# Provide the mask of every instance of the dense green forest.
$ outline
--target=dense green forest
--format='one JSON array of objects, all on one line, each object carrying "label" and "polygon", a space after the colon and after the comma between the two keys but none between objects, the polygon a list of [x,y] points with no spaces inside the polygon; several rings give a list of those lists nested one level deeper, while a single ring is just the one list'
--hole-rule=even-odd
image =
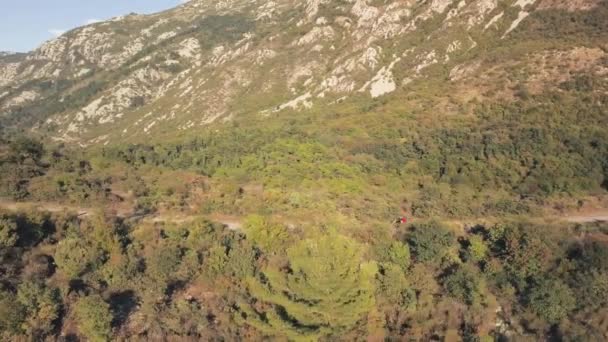
[{"label": "dense green forest", "polygon": [[386,338],[427,340],[438,339],[475,341],[482,340],[555,338],[576,341],[595,341],[604,339],[608,322],[608,226],[604,224],[573,225],[506,219],[495,225],[475,226],[462,233],[434,220],[421,220],[395,229],[393,236],[387,230],[371,230],[368,236],[347,236],[345,227],[320,227],[316,230],[289,227],[268,217],[250,215],[239,232],[203,219],[180,223],[154,223],[133,221],[101,214],[81,218],[75,214],[28,211],[20,213],[4,212],[0,218],[1,265],[0,326],[5,340],[24,336],[36,340],[57,337],[59,332],[92,340],[125,339],[157,340],[161,339],[258,340],[263,336],[293,340]]},{"label": "dense green forest", "polygon": [[[4,201],[15,204],[0,214],[0,329],[5,340],[30,339],[36,340],[83,337],[90,340],[367,340],[529,340],[600,341],[608,336],[608,225],[567,223],[545,216],[583,207],[590,198],[604,198],[608,182],[608,119],[605,95],[584,91],[585,80],[563,85],[564,91],[522,95],[517,101],[474,105],[469,116],[437,121],[422,117],[427,110],[400,111],[379,101],[373,106],[350,103],[338,110],[313,112],[306,116],[284,115],[271,122],[251,120],[170,142],[75,149],[59,144],[44,144],[21,135],[4,138],[0,148],[0,192]],[[409,224],[395,224],[396,217],[408,215]]]}]

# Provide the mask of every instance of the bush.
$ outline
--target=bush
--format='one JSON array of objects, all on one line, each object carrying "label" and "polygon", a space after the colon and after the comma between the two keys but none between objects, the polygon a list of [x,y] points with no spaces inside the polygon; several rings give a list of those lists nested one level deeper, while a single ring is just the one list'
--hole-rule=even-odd
[{"label": "bush", "polygon": [[44,154],[44,149],[43,145],[39,141],[26,137],[21,136],[10,144],[10,158],[15,162],[19,164],[23,163],[25,160],[30,159],[37,162],[41,159]]},{"label": "bush", "polygon": [[209,249],[204,260],[204,267],[206,274],[212,277],[216,277],[222,275],[225,269],[228,262],[228,258],[225,246],[220,245],[216,245]]},{"label": "bush", "polygon": [[597,241],[590,241],[592,242],[587,242],[582,246],[581,246],[576,259],[583,265],[580,266],[584,268],[595,269],[601,271],[608,271],[608,244],[603,242]]},{"label": "bush", "polygon": [[529,224],[511,224],[509,225],[499,225],[491,229],[489,233],[492,244],[492,252],[502,260],[505,269],[508,273],[511,283],[515,285],[519,290],[523,290],[527,285],[530,278],[543,273],[550,267],[551,261],[554,257],[555,250],[550,247],[551,240],[548,235],[540,233],[543,227],[534,226]]}]

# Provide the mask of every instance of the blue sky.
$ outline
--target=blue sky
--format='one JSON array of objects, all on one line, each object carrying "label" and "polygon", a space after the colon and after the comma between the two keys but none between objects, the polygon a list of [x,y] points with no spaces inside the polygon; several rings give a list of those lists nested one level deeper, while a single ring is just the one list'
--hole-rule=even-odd
[{"label": "blue sky", "polygon": [[26,52],[31,50],[62,32],[85,24],[91,21],[106,19],[131,12],[142,13],[152,13],[173,7],[184,1],[176,0],[0,0],[0,51]]}]

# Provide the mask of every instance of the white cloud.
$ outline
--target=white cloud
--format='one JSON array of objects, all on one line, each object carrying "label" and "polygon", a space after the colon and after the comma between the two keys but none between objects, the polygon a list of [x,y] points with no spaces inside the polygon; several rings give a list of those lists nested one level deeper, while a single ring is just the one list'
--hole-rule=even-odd
[{"label": "white cloud", "polygon": [[65,33],[67,31],[63,29],[50,29],[47,31],[53,35],[53,36],[57,37]]},{"label": "white cloud", "polygon": [[94,18],[90,18],[85,21],[85,25],[88,25],[100,22],[102,20]]}]

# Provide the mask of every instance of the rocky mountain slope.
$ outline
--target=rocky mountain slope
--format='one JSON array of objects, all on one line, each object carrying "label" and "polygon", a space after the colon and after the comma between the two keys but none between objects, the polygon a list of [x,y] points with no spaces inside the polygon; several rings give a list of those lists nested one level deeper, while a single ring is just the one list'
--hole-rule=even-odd
[{"label": "rocky mountain slope", "polygon": [[516,87],[525,86],[527,91],[555,87],[581,72],[604,78],[608,73],[606,35],[608,26],[606,1],[596,0],[563,1],[559,0],[319,0],[293,1],[193,0],[171,10],[151,15],[129,15],[75,29],[25,55],[0,56],[0,123],[5,131],[14,128],[26,128],[58,140],[88,145],[188,133],[207,126],[253,117],[270,117],[282,111],[300,111],[327,108],[346,101],[391,101],[433,82],[451,84],[451,103],[437,108],[448,114],[472,101],[513,96]]}]

